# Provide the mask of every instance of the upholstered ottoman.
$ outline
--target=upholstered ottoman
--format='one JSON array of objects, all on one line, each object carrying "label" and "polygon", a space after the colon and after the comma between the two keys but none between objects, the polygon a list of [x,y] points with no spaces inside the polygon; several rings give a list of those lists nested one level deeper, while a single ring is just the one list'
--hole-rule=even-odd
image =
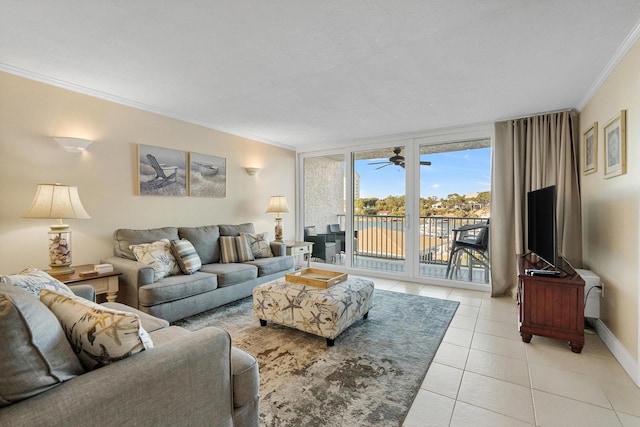
[{"label": "upholstered ottoman", "polygon": [[253,291],[253,304],[255,316],[259,319],[262,326],[266,326],[267,321],[290,327],[326,338],[328,346],[333,346],[335,338],[358,319],[362,318],[366,319],[373,304],[374,283],[370,280],[359,278],[353,278],[327,289],[287,282],[283,279],[256,286]]}]

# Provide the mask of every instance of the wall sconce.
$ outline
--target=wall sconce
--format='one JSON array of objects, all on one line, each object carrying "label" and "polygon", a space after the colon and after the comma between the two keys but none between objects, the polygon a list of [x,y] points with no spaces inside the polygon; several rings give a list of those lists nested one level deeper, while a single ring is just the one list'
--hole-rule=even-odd
[{"label": "wall sconce", "polygon": [[255,167],[246,167],[245,169],[248,175],[253,176],[254,176],[258,175],[261,170],[261,168]]},{"label": "wall sconce", "polygon": [[94,142],[89,140],[79,138],[59,137],[52,137],[65,151],[76,154],[84,151]]}]

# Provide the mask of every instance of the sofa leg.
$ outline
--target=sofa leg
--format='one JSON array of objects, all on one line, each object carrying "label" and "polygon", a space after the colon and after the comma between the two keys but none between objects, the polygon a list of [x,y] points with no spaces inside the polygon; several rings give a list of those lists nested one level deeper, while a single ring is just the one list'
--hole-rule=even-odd
[{"label": "sofa leg", "polygon": [[260,325],[264,327],[265,326],[267,325],[267,321],[262,319],[259,319],[260,323]]},{"label": "sofa leg", "polygon": [[327,338],[327,340],[326,338],[327,346],[331,347],[334,346],[335,343],[335,339],[331,339]]}]

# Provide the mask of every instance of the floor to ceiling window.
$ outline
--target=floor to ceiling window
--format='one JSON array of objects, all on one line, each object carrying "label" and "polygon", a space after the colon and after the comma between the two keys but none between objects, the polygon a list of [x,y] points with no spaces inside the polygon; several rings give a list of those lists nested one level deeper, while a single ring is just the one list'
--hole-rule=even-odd
[{"label": "floor to ceiling window", "polygon": [[[432,283],[456,281],[486,285],[487,265],[471,256],[469,251],[454,251],[456,238],[465,235],[458,231],[461,227],[487,223],[490,215],[490,168],[492,127],[487,126],[471,132],[458,132],[341,149],[330,152],[300,154],[302,205],[298,238],[314,242],[313,261],[355,270],[375,271],[388,275]],[[449,261],[453,252],[457,255],[453,267]],[[466,237],[470,238],[478,231],[470,231]]]}]

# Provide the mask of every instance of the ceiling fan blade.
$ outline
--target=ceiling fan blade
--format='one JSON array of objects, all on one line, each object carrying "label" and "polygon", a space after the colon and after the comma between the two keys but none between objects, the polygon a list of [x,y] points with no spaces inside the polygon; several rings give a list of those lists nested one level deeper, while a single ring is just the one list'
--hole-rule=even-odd
[{"label": "ceiling fan blade", "polygon": [[367,164],[369,165],[381,164],[388,163],[388,161],[387,161],[383,161],[379,162],[371,162]]},{"label": "ceiling fan blade", "polygon": [[420,161],[420,165],[424,165],[429,166],[432,164],[430,161]]},{"label": "ceiling fan blade", "polygon": [[380,166],[374,169],[376,170],[386,167],[392,164],[393,163],[388,163],[382,166]]}]

